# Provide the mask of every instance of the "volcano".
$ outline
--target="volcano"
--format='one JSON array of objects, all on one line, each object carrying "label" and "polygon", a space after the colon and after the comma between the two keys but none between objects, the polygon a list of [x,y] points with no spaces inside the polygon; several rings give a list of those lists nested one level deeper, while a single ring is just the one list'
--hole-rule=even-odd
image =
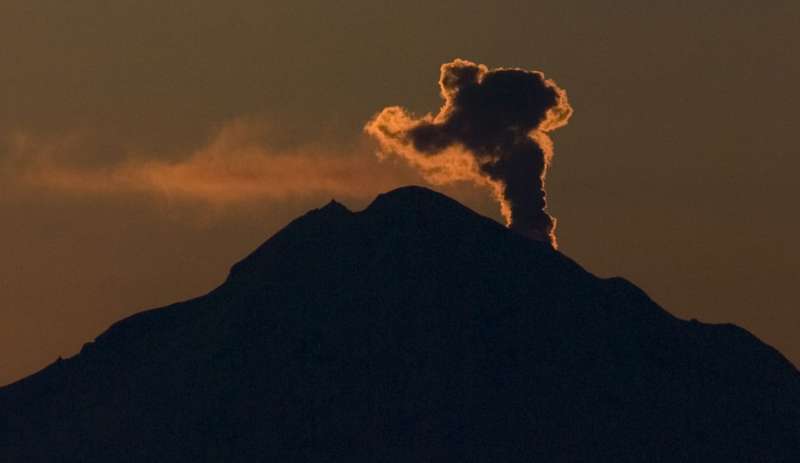
[{"label": "volcano", "polygon": [[224,283],[203,297],[136,314],[115,324],[71,358],[59,360],[38,373],[0,390],[0,462],[293,462],[407,462],[430,461],[487,462],[548,461],[800,461],[800,372],[778,352],[738,326],[679,320],[653,302],[645,293],[623,278],[598,278],[544,242],[530,240],[438,193],[419,187],[405,187],[379,196],[363,211],[353,212],[333,201],[296,219],[233,267]]}]

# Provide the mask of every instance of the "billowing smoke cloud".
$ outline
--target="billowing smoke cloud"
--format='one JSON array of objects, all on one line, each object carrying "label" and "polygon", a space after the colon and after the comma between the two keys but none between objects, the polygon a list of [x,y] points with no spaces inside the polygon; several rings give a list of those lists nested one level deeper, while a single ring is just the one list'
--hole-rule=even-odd
[{"label": "billowing smoke cloud", "polygon": [[399,155],[421,171],[429,182],[439,184],[461,180],[469,180],[492,188],[509,227],[537,240],[548,241],[555,247],[555,219],[546,213],[544,179],[553,154],[549,132],[565,125],[572,114],[566,93],[540,72],[505,68],[490,70],[485,66],[460,59],[441,65],[439,84],[444,103],[437,114],[415,117],[401,107],[387,107],[368,122],[364,130],[379,141],[384,152]]}]

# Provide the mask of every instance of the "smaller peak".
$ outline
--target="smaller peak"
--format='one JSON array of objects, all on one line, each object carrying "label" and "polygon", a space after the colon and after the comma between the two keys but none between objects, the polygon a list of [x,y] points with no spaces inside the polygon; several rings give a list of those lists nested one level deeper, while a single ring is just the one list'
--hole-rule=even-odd
[{"label": "smaller peak", "polygon": [[317,217],[326,220],[334,218],[349,216],[353,214],[347,207],[333,199],[331,199],[327,204],[319,208],[310,210],[304,217]]},{"label": "smaller peak", "polygon": [[319,209],[319,211],[329,213],[340,213],[344,212],[349,214],[351,212],[347,207],[333,199],[331,199],[326,205]]}]

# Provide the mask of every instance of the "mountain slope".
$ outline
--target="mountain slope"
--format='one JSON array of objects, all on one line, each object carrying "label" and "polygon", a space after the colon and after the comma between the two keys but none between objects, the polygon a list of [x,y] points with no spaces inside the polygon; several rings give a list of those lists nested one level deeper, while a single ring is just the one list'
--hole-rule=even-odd
[{"label": "mountain slope", "polygon": [[204,297],[141,313],[117,323],[79,353],[0,391],[0,461],[536,461],[797,461],[800,456],[800,373],[777,352],[739,327],[680,321],[656,305],[643,292],[622,278],[599,279],[545,244],[525,238],[433,191],[409,186],[380,196],[365,210],[354,214],[334,201],[295,220],[234,267],[225,283]]}]

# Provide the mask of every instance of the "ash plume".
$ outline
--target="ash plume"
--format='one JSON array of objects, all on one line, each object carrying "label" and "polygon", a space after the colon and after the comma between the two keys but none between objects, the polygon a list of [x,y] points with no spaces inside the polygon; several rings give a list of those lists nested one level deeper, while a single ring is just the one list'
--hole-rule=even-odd
[{"label": "ash plume", "polygon": [[513,68],[489,69],[485,66],[460,59],[441,65],[439,84],[443,104],[436,115],[430,113],[418,118],[400,106],[386,107],[366,124],[365,131],[377,139],[382,148],[382,155],[391,154],[399,156],[420,170],[427,180],[435,184],[466,180],[490,187],[500,203],[502,213],[509,227],[534,239],[546,241],[556,248],[555,219],[546,212],[545,176],[553,154],[552,142],[547,133],[567,124],[572,112],[565,92],[540,72]]}]

